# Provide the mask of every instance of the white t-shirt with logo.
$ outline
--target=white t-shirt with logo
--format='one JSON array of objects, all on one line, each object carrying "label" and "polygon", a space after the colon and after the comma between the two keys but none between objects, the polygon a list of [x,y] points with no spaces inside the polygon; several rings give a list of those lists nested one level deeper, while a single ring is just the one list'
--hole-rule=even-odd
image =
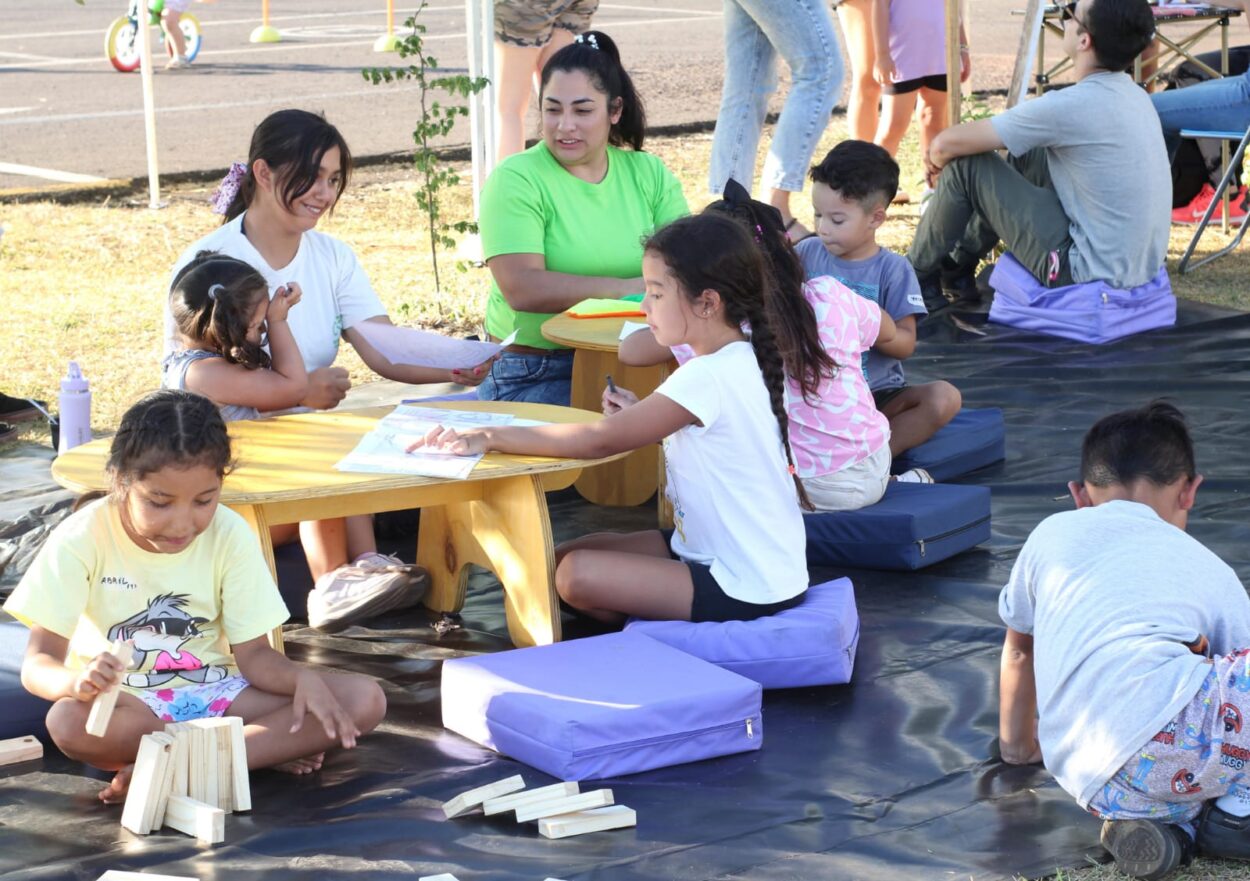
[{"label": "white t-shirt with logo", "polygon": [[[331,366],[336,359],[342,332],[370,318],[387,314],[350,247],[335,238],[313,230],[302,234],[296,256],[282,268],[272,268],[243,234],[246,212],[183,250],[173,268],[169,281],[202,250],[216,251],[249,264],[265,278],[271,297],[278,288],[292,281],[302,286],[301,302],[290,310],[287,320],[308,371]],[[164,306],[165,326],[165,347],[162,359],[178,348],[178,338],[167,295]]]},{"label": "white t-shirt with logo", "polygon": [[771,604],[797,596],[807,588],[806,537],[793,479],[789,473],[779,429],[751,343],[738,340],[711,354],[694,357],[676,370],[656,391],[688,410],[702,424],[692,424],[663,439],[668,494],[675,516],[671,549],[680,559],[705,564],[726,595],[748,603]]}]

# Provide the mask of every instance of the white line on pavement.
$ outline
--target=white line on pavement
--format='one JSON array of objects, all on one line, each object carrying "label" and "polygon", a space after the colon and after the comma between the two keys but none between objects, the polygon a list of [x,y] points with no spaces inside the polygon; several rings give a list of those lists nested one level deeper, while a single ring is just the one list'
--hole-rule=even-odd
[{"label": "white line on pavement", "polygon": [[0,174],[7,174],[39,178],[54,181],[70,183],[90,183],[102,181],[106,179],[95,176],[17,164],[0,162]]}]

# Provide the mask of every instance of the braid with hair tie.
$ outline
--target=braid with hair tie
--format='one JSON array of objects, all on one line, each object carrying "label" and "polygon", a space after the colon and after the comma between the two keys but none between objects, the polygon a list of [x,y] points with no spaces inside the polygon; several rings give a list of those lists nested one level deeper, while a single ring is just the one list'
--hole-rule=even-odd
[{"label": "braid with hair tie", "polygon": [[743,304],[751,330],[751,343],[769,395],[771,408],[779,426],[789,471],[793,479],[800,504],[804,510],[811,511],[815,509],[797,472],[789,437],[789,419],[784,394],[786,378],[784,362],[778,348],[774,332],[762,303],[758,301]]}]

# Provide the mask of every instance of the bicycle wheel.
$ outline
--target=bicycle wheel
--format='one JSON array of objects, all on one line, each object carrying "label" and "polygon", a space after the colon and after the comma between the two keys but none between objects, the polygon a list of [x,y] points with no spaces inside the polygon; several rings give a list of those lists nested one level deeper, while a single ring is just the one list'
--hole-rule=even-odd
[{"label": "bicycle wheel", "polygon": [[123,15],[113,22],[106,33],[105,49],[107,57],[116,70],[123,72],[132,72],[140,66],[140,52],[137,43],[137,29],[135,21]]},{"label": "bicycle wheel", "polygon": [[202,43],[202,35],[198,20],[191,13],[182,13],[179,24],[186,43],[186,57],[188,61],[193,61],[199,53]]}]

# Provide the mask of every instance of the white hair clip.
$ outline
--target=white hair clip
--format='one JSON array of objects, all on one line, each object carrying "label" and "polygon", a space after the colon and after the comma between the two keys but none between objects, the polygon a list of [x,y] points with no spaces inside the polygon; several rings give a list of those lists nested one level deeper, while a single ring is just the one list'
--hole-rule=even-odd
[{"label": "white hair clip", "polygon": [[209,287],[207,294],[210,300],[216,302],[220,292],[224,292],[225,289],[223,285],[218,283],[219,284],[214,284]]},{"label": "white hair clip", "polygon": [[579,43],[588,44],[598,51],[600,49],[595,33],[578,34],[574,41]]}]

